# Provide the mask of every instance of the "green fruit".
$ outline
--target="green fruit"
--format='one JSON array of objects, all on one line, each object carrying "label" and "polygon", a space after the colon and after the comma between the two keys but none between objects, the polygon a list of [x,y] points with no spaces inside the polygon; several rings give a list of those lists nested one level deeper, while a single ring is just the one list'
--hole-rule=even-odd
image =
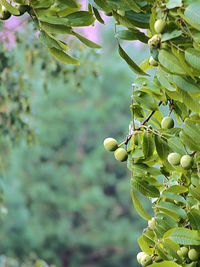
[{"label": "green fruit", "polygon": [[106,150],[110,151],[114,151],[118,148],[118,144],[116,140],[113,138],[106,138],[104,141],[104,146]]},{"label": "green fruit", "polygon": [[181,157],[180,162],[182,168],[188,170],[186,169],[190,169],[193,165],[193,158],[192,157],[188,155],[185,155]]},{"label": "green fruit", "polygon": [[152,218],[152,219],[148,221],[148,226],[152,229],[154,229],[156,225],[156,221],[155,218]]},{"label": "green fruit", "polygon": [[180,164],[181,155],[177,153],[170,153],[168,156],[168,162],[173,165],[176,166]]},{"label": "green fruit", "polygon": [[137,259],[138,263],[142,264],[141,263],[141,260],[142,256],[147,255],[149,255],[147,253],[143,252],[139,252],[137,255]]},{"label": "green fruit", "polygon": [[166,21],[161,19],[160,19],[156,21],[154,25],[154,30],[155,28],[156,33],[162,33],[164,30],[166,26]]},{"label": "green fruit", "polygon": [[172,118],[168,117],[164,117],[162,120],[161,124],[161,128],[166,129],[170,129],[174,127],[174,120]]},{"label": "green fruit", "polygon": [[151,49],[155,49],[159,47],[160,46],[161,36],[160,34],[158,34],[154,35],[151,39],[148,40],[148,44]]},{"label": "green fruit", "polygon": [[198,251],[197,251],[194,249],[190,249],[188,253],[188,256],[190,260],[195,261],[198,259],[199,255]]},{"label": "green fruit", "polygon": [[3,5],[2,8],[0,18],[2,20],[6,20],[10,18],[11,17],[11,13],[8,11],[7,10]]},{"label": "green fruit", "polygon": [[186,257],[188,254],[188,248],[186,247],[181,247],[180,250],[177,251],[177,254],[181,257]]},{"label": "green fruit", "polygon": [[127,160],[128,156],[128,155],[125,149],[123,148],[119,148],[115,151],[114,155],[117,160],[123,162]]},{"label": "green fruit", "polygon": [[158,62],[151,56],[149,60],[149,64],[153,66],[158,66]]},{"label": "green fruit", "polygon": [[152,259],[151,256],[147,255],[145,255],[141,257],[141,263],[143,266],[147,266],[151,264],[152,263]]}]

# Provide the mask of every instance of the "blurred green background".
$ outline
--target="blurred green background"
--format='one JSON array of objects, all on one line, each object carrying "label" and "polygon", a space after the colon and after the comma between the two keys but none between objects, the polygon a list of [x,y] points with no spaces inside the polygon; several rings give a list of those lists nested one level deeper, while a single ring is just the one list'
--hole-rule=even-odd
[{"label": "blurred green background", "polygon": [[[81,57],[82,66],[67,66],[54,60],[34,36],[30,35],[32,30],[30,25],[26,25],[26,30],[22,33],[17,33],[17,46],[8,52],[1,44],[1,60],[6,57],[1,67],[5,83],[1,85],[1,96],[3,100],[0,109],[2,135],[0,141],[0,145],[2,153],[1,166],[1,197],[3,201],[1,207],[0,232],[0,266],[16,267],[20,266],[31,266],[31,260],[40,258],[51,264],[60,267],[77,267],[81,266],[90,267],[134,267],[139,266],[136,261],[136,255],[139,250],[137,240],[146,224],[136,213],[131,202],[130,191],[130,175],[127,170],[125,163],[116,162],[112,153],[106,152],[103,147],[103,140],[107,137],[113,137],[122,143],[128,133],[128,127],[131,117],[129,110],[131,91],[131,84],[134,79],[134,75],[120,58],[116,50],[116,42],[113,36],[113,24],[103,28],[102,37],[102,43],[104,47],[101,51],[92,51],[75,43],[78,56]],[[132,43],[124,48],[129,51],[137,62],[141,62],[147,53],[145,47],[141,47]],[[149,210],[150,206],[145,201],[144,206]],[[20,104],[16,104],[19,97],[21,100]]]}]

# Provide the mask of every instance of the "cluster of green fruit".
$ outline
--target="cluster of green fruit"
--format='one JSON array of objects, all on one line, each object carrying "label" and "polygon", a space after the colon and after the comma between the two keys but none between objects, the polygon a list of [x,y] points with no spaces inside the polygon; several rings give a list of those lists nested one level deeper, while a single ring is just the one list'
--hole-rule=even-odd
[{"label": "cluster of green fruit", "polygon": [[[182,168],[186,170],[192,168],[194,162],[193,161],[193,157],[192,157],[189,155],[185,155],[181,156],[179,153],[173,152],[175,153],[170,153],[168,156],[168,161],[171,165],[176,166],[181,165]],[[174,120],[172,118],[168,117],[164,117],[162,120],[161,124],[161,128],[166,129],[170,129],[174,127]]]},{"label": "cluster of green fruit", "polygon": [[[30,6],[26,5],[22,5],[18,4],[20,5],[14,6],[19,12],[18,15],[16,13],[15,16],[21,16],[22,15],[30,10]],[[1,8],[0,20],[6,20],[10,18],[12,14],[8,11],[6,7],[2,5]]]},{"label": "cluster of green fruit", "polygon": [[[166,27],[166,23],[167,24],[165,20],[160,19],[155,22],[154,27],[156,33],[150,40],[149,38],[148,44],[151,49],[155,49],[160,48],[164,47],[163,43],[161,47],[161,33],[163,33]],[[149,60],[149,64],[153,66],[158,66],[158,60],[157,56],[151,56]]]},{"label": "cluster of green fruit", "polygon": [[[185,260],[196,261],[199,259],[200,255],[199,251],[198,251],[194,248],[190,248],[183,246],[176,252],[182,260]],[[137,262],[143,266],[147,266],[153,263],[153,262],[157,262],[162,261],[162,258],[160,256],[156,255],[151,256],[145,252],[139,252],[137,255]],[[156,226],[156,222],[155,218],[152,218],[152,219],[148,221],[148,227],[153,230]]]},{"label": "cluster of green fruit", "polygon": [[116,159],[117,160],[123,162],[127,160],[128,156],[128,155],[127,151],[123,148],[119,147],[118,142],[113,138],[106,138],[104,141],[104,146],[106,150],[111,151],[113,152],[114,150],[114,155]]},{"label": "cluster of green fruit", "polygon": [[[180,248],[177,252],[180,258],[185,260],[188,259],[191,261],[196,261],[198,260],[200,255],[198,251],[197,250],[193,248],[189,249],[187,247],[183,246],[184,247],[180,247]],[[145,252],[139,252],[137,255],[137,259],[138,263],[142,265],[143,266],[147,266],[153,263],[153,262],[157,262],[162,261],[162,259],[161,257],[156,255],[152,256],[151,256]]]}]

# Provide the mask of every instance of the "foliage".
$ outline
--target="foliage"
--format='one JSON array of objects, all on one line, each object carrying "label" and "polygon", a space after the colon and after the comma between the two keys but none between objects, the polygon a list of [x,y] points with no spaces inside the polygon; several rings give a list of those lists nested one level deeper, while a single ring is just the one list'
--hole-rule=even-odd
[{"label": "foliage", "polygon": [[[117,56],[111,58],[107,59],[113,47],[107,50],[101,60],[96,53],[83,49],[80,54],[81,59],[84,63],[83,68],[75,66],[68,66],[56,61],[45,53],[41,46],[36,45],[28,33],[30,25],[27,25],[26,35],[18,35],[19,43],[18,47],[10,52],[14,67],[18,61],[19,67],[24,76],[28,77],[29,87],[24,86],[24,90],[29,95],[30,113],[28,117],[29,126],[35,131],[35,143],[26,147],[22,137],[20,143],[10,152],[3,138],[1,145],[1,150],[6,156],[2,159],[6,173],[1,178],[4,182],[4,204],[8,211],[8,215],[1,214],[0,231],[1,244],[0,253],[18,259],[18,265],[29,264],[29,258],[42,258],[50,264],[80,266],[108,266],[137,265],[135,258],[138,249],[135,242],[142,228],[142,223],[131,206],[126,165],[120,167],[114,160],[104,153],[103,147],[98,145],[104,140],[104,131],[121,139],[126,133],[126,126],[129,121],[128,111],[123,103],[129,100],[129,91],[124,89],[123,85],[128,84],[132,74],[127,73]],[[32,60],[26,61],[25,47],[29,46],[29,55]],[[99,72],[98,64],[102,65],[106,60],[108,65]],[[113,58],[117,64],[112,68]],[[13,66],[6,70],[12,72]]]},{"label": "foliage", "polygon": [[[63,7],[63,1],[27,1],[30,5],[29,11],[41,32],[41,39],[47,46],[51,54],[58,59],[70,64],[80,64],[77,60],[70,57],[64,52],[68,47],[51,34],[61,33],[60,29],[67,29],[67,34],[77,35],[74,31],[74,27],[81,26],[87,26],[93,24],[95,18],[102,23],[99,11],[112,15],[116,22],[115,31],[120,56],[138,76],[133,85],[132,103],[131,108],[133,121],[130,127],[130,133],[119,146],[126,145],[129,156],[127,165],[131,173],[131,192],[135,208],[142,217],[149,220],[150,216],[145,211],[135,193],[137,191],[151,200],[156,224],[153,228],[147,227],[138,241],[142,250],[151,256],[150,261],[148,255],[144,255],[140,262],[144,265],[148,265],[160,258],[161,263],[153,263],[152,266],[199,266],[198,255],[200,248],[199,217],[199,199],[200,188],[199,181],[200,171],[199,167],[200,151],[199,135],[200,131],[199,77],[200,73],[199,17],[200,13],[200,4],[196,1],[184,0],[148,1],[126,0],[95,0],[89,1],[88,11],[74,11],[79,7],[76,1],[65,1]],[[148,57],[139,67],[124,50],[119,42],[120,38],[124,40],[139,40],[150,45],[151,62]],[[167,106],[169,112],[168,116],[176,115],[175,128],[170,124],[162,127],[163,115],[161,111],[163,105]],[[197,257],[190,257],[190,250],[186,257],[180,257],[178,251],[184,246],[197,250]],[[180,165],[174,166],[169,163],[167,159],[169,154],[175,152],[181,155]],[[156,68],[152,80],[146,71],[151,68]],[[16,15],[16,11],[5,1],[9,12]],[[122,32],[118,32],[118,25],[124,26]],[[160,19],[166,21],[161,25],[157,24]],[[138,29],[146,29],[146,35]],[[85,41],[85,45],[91,44]],[[148,256],[148,264],[146,260]]]}]

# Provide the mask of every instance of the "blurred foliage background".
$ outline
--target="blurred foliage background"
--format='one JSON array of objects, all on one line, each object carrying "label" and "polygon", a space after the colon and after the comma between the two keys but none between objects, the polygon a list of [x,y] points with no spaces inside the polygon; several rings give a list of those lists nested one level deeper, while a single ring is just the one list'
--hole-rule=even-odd
[{"label": "blurred foliage background", "polygon": [[[1,203],[0,236],[0,267],[32,266],[32,262],[37,258],[41,258],[49,264],[65,267],[70,266],[105,267],[138,266],[135,259],[139,248],[136,241],[146,224],[136,215],[131,202],[129,176],[125,164],[116,162],[113,156],[105,151],[102,144],[105,137],[113,137],[122,142],[128,133],[128,125],[131,118],[129,110],[131,91],[131,83],[134,78],[132,73],[116,52],[116,45],[113,32],[113,25],[106,26],[101,34],[104,48],[98,53],[84,47],[78,52],[82,63],[80,67],[67,66],[54,60],[45,51],[35,36],[30,35],[31,26],[27,23],[23,32],[16,33],[17,39],[17,46],[8,51],[5,46],[1,43],[1,102],[0,106],[1,132],[0,144],[1,152]],[[132,44],[125,48],[131,51],[137,61],[141,62],[147,52],[143,48]],[[147,209],[149,203],[144,203]],[[73,46],[80,46],[75,42]]]}]

